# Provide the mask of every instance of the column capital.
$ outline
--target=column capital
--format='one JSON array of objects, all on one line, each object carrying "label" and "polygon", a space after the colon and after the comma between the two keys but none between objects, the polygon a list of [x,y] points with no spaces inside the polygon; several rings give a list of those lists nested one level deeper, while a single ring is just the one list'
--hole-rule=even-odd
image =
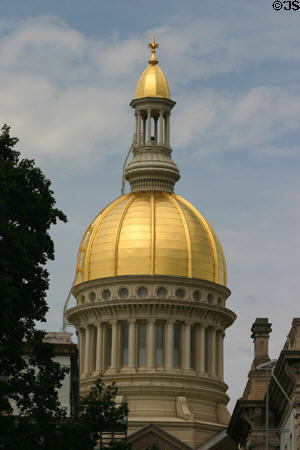
[{"label": "column capital", "polygon": [[134,320],[133,318],[129,318],[131,319],[128,319],[128,323],[130,324],[134,324],[135,325],[137,321],[134,317]]},{"label": "column capital", "polygon": [[116,319],[112,319],[114,320],[110,320],[109,322],[110,326],[111,324],[112,326],[117,324],[118,322],[118,320]]},{"label": "column capital", "polygon": [[147,321],[148,324],[152,324],[150,323],[154,324],[155,323],[157,319],[155,318],[148,318]]},{"label": "column capital", "polygon": [[176,321],[176,319],[172,318],[168,318],[166,321],[167,324],[170,325],[174,325]]}]

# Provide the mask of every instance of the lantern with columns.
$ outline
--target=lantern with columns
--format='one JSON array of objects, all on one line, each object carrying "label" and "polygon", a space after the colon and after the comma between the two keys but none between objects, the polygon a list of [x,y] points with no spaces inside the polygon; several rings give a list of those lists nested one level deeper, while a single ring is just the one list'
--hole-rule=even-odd
[{"label": "lantern with columns", "polygon": [[155,51],[158,45],[153,40],[150,46],[152,53],[148,66],[138,82],[135,99],[130,104],[135,110],[136,125],[132,160],[126,168],[126,177],[131,187],[131,193],[122,195],[101,211],[91,224],[83,237],[78,254],[76,278],[72,292],[78,305],[67,310],[67,320],[77,327],[80,353],[80,385],[82,394],[87,393],[98,374],[102,372],[105,383],[116,381],[121,396],[129,403],[129,433],[133,433],[151,422],[192,448],[196,448],[214,434],[226,428],[229,416],[226,406],[228,399],[223,371],[223,341],[226,329],[235,319],[235,314],[225,307],[230,293],[226,286],[226,263],[221,245],[213,229],[195,207],[182,197],[174,193],[174,184],[179,178],[178,168],[171,158],[170,135],[170,113],[175,104],[171,99],[167,81],[157,62]]}]

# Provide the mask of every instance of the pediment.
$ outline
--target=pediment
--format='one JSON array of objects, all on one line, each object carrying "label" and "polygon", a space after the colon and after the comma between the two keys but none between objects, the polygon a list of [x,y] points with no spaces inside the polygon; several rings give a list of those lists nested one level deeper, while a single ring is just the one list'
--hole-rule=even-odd
[{"label": "pediment", "polygon": [[132,447],[132,450],[146,450],[147,448],[151,449],[151,448],[155,443],[160,450],[191,450],[191,447],[185,444],[173,436],[163,430],[158,426],[154,424],[149,424],[136,432],[132,434],[128,437],[128,443],[130,443]]}]

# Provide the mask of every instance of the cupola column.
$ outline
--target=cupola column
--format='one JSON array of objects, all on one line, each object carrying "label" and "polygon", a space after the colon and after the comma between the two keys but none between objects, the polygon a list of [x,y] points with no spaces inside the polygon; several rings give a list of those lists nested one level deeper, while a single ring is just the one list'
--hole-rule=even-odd
[{"label": "cupola column", "polygon": [[163,112],[161,109],[160,113],[160,117],[159,121],[160,125],[160,129],[159,144],[162,145],[163,145],[163,119],[164,121],[163,116]]},{"label": "cupola column", "polygon": [[147,346],[146,344],[147,352],[147,356],[146,365],[147,369],[154,369],[155,365],[155,320],[153,319],[148,319],[147,322]]},{"label": "cupola column", "polygon": [[147,111],[147,123],[148,127],[147,134],[147,143],[150,144],[151,144],[151,110],[150,107]]},{"label": "cupola column", "polygon": [[140,111],[137,111],[136,116],[137,119],[136,126],[137,143],[138,147],[141,143],[141,116]]},{"label": "cupola column", "polygon": [[97,326],[97,332],[96,351],[96,372],[101,372],[103,368],[103,327],[102,323],[98,323]]},{"label": "cupola column", "polygon": [[144,116],[142,117],[143,123],[143,128],[142,143],[144,146],[146,143],[146,117]]},{"label": "cupola column", "polygon": [[129,350],[128,359],[128,368],[132,370],[136,370],[136,321],[132,319],[129,322],[129,331],[128,342],[129,340],[128,347],[128,352]]},{"label": "cupola column", "polygon": [[174,320],[168,320],[166,324],[166,362],[165,367],[166,365],[166,370],[170,370],[173,369],[173,365],[174,345]]},{"label": "cupola column", "polygon": [[166,146],[170,147],[170,113],[166,113],[166,133],[165,142]]}]

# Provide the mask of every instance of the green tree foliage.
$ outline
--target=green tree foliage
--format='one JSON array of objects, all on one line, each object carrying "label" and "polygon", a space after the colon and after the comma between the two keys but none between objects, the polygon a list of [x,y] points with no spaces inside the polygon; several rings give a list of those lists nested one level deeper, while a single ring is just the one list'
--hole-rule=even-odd
[{"label": "green tree foliage", "polygon": [[[53,346],[42,341],[46,333],[36,329],[35,322],[45,322],[45,315],[48,309],[46,301],[46,293],[48,286],[48,273],[45,267],[47,260],[54,259],[54,246],[49,234],[49,228],[59,220],[66,222],[66,216],[56,208],[50,182],[32,160],[20,159],[20,153],[13,149],[19,140],[10,136],[9,127],[5,125],[0,136],[0,310],[2,315],[0,325],[0,450],[94,450],[99,437],[99,430],[120,423],[127,414],[127,404],[116,406],[115,401],[117,390],[116,385],[104,386],[100,377],[86,398],[82,400],[79,417],[68,418],[65,411],[59,404],[57,392],[67,371],[53,360]],[[125,443],[111,443],[111,449],[128,449]]]},{"label": "green tree foliage", "polygon": [[[48,259],[54,259],[54,246],[49,234],[50,226],[59,220],[66,221],[65,215],[54,207],[55,201],[50,186],[50,182],[32,160],[20,159],[20,154],[14,148],[18,140],[10,136],[9,127],[5,125],[0,136],[0,309],[2,317],[0,324],[0,427],[2,431],[0,438],[0,448],[10,449],[21,448],[35,449],[37,440],[49,431],[53,422],[65,415],[58,401],[57,391],[67,371],[53,361],[53,346],[43,342],[44,332],[36,329],[35,322],[44,322],[46,313],[48,309],[45,297],[48,286],[48,273],[44,266]],[[27,448],[24,439],[24,431],[31,441]],[[18,411],[17,421],[13,413],[13,405]]]}]

